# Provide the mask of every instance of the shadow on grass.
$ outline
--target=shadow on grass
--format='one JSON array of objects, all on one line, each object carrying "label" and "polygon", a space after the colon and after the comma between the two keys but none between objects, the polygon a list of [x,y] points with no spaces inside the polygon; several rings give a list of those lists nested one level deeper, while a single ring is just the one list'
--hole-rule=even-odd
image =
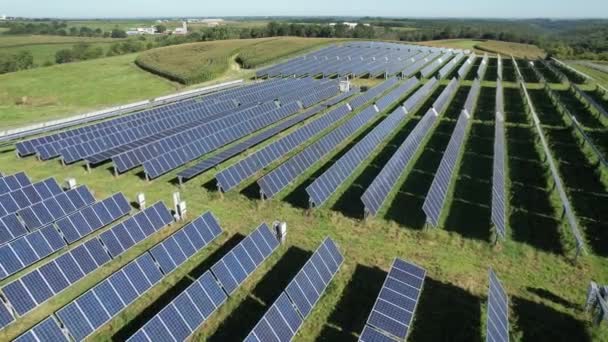
[{"label": "shadow on grass", "polygon": [[321,341],[356,341],[364,326],[382,286],[387,273],[380,269],[358,264],[349,282],[344,290],[340,299],[330,315],[328,321],[331,325],[326,324],[317,339]]},{"label": "shadow on grass", "polygon": [[410,341],[452,341],[481,342],[481,299],[467,291],[461,288],[427,277],[423,289],[419,303],[416,310],[414,323],[408,339]]},{"label": "shadow on grass", "polygon": [[599,222],[587,220],[582,219],[582,223],[585,228],[585,235],[589,244],[595,253],[603,257],[608,257],[608,221]]},{"label": "shadow on grass", "polygon": [[567,308],[577,308],[580,306],[573,303],[545,289],[532,287],[527,287],[526,290],[544,299],[563,306]]},{"label": "shadow on grass", "polygon": [[533,302],[519,297],[514,297],[512,300],[512,305],[516,318],[516,323],[522,334],[522,341],[557,341],[570,342],[574,341],[581,342],[592,341],[588,333],[584,323],[567,314],[558,311],[542,304]]},{"label": "shadow on grass", "polygon": [[213,334],[207,341],[242,341],[253,328],[268,309],[286,287],[291,280],[297,273],[310,257],[311,252],[303,250],[297,247],[290,247],[276,264],[264,276],[249,295],[243,300],[221,324]]},{"label": "shadow on grass", "polygon": [[218,249],[214,252],[201,263],[194,268],[189,274],[180,280],[146,308],[122,328],[112,336],[112,341],[125,341],[150,320],[187,288],[193,283],[193,279],[196,279],[209,269],[233,248],[245,238],[240,234],[235,234]]},{"label": "shadow on grass", "polygon": [[515,241],[521,242],[542,250],[558,254],[562,254],[563,250],[561,243],[559,231],[560,227],[560,222],[552,218],[539,215],[534,213],[513,209],[510,214],[509,221],[512,232],[512,236]]}]

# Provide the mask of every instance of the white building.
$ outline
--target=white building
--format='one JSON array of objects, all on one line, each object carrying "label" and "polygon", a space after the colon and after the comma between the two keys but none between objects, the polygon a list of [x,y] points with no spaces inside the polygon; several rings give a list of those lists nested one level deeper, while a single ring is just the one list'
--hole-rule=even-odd
[{"label": "white building", "polygon": [[152,35],[156,34],[156,28],[154,27],[140,27],[136,28],[132,28],[127,31],[127,35],[145,35],[147,34]]},{"label": "white building", "polygon": [[[359,23],[347,22],[343,22],[342,25],[346,26],[350,29],[354,29],[358,24]],[[331,27],[338,25],[335,23],[329,23],[329,26],[333,26]],[[363,26],[368,26],[369,28],[370,24],[365,23],[367,24],[363,24]]]},{"label": "white building", "polygon": [[180,35],[186,35],[188,32],[187,24],[184,20],[184,22],[182,22],[182,26],[180,29],[179,27],[174,29],[173,34]]},{"label": "white building", "polygon": [[1,15],[0,18],[0,20],[4,20],[3,21],[7,20],[7,16],[5,15]]}]

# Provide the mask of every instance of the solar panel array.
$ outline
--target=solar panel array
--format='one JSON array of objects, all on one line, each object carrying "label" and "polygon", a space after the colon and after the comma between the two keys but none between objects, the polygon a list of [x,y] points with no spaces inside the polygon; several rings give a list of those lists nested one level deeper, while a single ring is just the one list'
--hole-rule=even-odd
[{"label": "solar panel array", "polygon": [[410,92],[420,82],[416,77],[408,79],[408,80],[377,100],[375,104],[379,111],[382,112],[389,108],[392,105],[406,94]]},{"label": "solar panel array", "polygon": [[432,75],[442,66],[451,59],[452,59],[453,55],[452,52],[445,52],[441,57],[429,64],[421,70],[421,74],[423,78],[428,78]]},{"label": "solar panel array", "polygon": [[149,160],[143,163],[144,171],[149,179],[154,179],[169,171],[181,166],[203,155],[237,140],[280,121],[298,112],[300,108],[295,102],[269,112],[262,113],[250,120],[242,122],[232,127],[227,128],[196,140],[190,143],[167,152]]},{"label": "solar panel array", "polygon": [[266,224],[263,224],[242,241],[205,273],[167,305],[132,336],[127,341],[146,341],[184,341],[201,326],[226,300],[244,281],[251,274],[278,248],[279,243]]},{"label": "solar panel array", "polygon": [[488,55],[489,54],[485,53],[481,63],[480,64],[480,65],[477,72],[477,77],[479,80],[483,80],[488,67],[489,59]]},{"label": "solar panel array", "polygon": [[422,104],[424,99],[429,96],[432,91],[438,83],[438,80],[435,78],[431,78],[421,87],[404,102],[403,107],[407,113],[412,112],[418,105]]},{"label": "solar panel array", "polygon": [[11,175],[3,176],[5,175],[0,175],[0,195],[16,190],[17,190],[32,184],[28,176],[23,172],[19,172]]},{"label": "solar panel array", "polygon": [[31,329],[14,340],[14,342],[60,342],[71,342],[68,338],[64,333],[56,319],[52,315],[35,326]]},{"label": "solar panel array", "polygon": [[269,309],[244,340],[248,342],[261,342],[276,341],[280,342],[291,341],[322,295],[342,264],[344,259],[334,242],[330,238],[326,238],[303,267],[289,284],[286,289]]},{"label": "solar panel array", "polygon": [[446,78],[456,67],[465,57],[464,53],[458,53],[457,55],[444,66],[439,70],[439,78],[442,79]]},{"label": "solar panel array", "polygon": [[458,71],[458,75],[459,79],[464,79],[474,64],[477,57],[475,53],[472,53],[464,64],[460,67]]},{"label": "solar panel array", "polygon": [[400,122],[404,119],[406,115],[402,108],[399,107],[377,126],[319,177],[306,188],[310,203],[317,207],[322,205],[359,167],[363,161],[370,157],[370,156],[386,138],[400,126]]},{"label": "solar panel array", "polygon": [[364,126],[369,123],[379,115],[374,106],[370,106],[338,127],[331,132],[315,142],[299,153],[257,181],[262,195],[269,199],[278,193],[286,187],[310,167],[335,150],[336,147],[350,138]]},{"label": "solar panel array", "polygon": [[89,221],[83,215],[98,224],[98,229],[116,220],[130,212],[130,207],[124,195],[119,193],[103,201],[98,202],[56,222],[58,229],[52,224],[44,226],[18,238],[0,247],[0,279],[3,279],[39,261],[82,237],[77,230],[90,232]]},{"label": "solar panel array", "polygon": [[441,51],[436,51],[424,56],[408,66],[408,67],[401,72],[404,77],[411,77],[418,73],[422,68],[430,62],[434,61],[443,54]]},{"label": "solar panel array", "polygon": [[361,199],[365,207],[366,214],[375,216],[378,212],[392,189],[407,167],[415,153],[421,145],[422,141],[437,119],[437,116],[431,107],[426,113],[406,139],[387,163],[378,175],[362,195]]},{"label": "solar panel array", "polygon": [[487,320],[486,342],[509,342],[508,301],[508,297],[500,281],[492,269],[489,269],[489,286],[488,297]]},{"label": "solar panel array", "polygon": [[447,108],[458,87],[458,80],[454,77],[450,82],[435,101],[433,105],[434,110],[439,114],[444,112]]},{"label": "solar panel array", "polygon": [[318,118],[311,122],[306,124],[293,132],[261,149],[246,158],[231,166],[217,173],[216,178],[219,187],[222,191],[226,192],[231,190],[247,179],[302,145],[337,122],[341,120],[351,113],[347,105],[343,105]]},{"label": "solar panel array", "polygon": [[[334,45],[259,71],[255,73],[257,77],[300,76],[316,76],[320,75],[326,77],[334,75],[341,76],[351,75],[355,77],[368,75],[372,77],[383,76],[387,77],[397,75],[422,59],[432,52],[440,53],[447,50],[444,49],[412,45],[377,42],[348,42],[341,45]],[[411,74],[406,76],[410,78]],[[417,69],[421,68],[420,64]]]},{"label": "solar panel array", "polygon": [[[102,238],[98,237],[87,241],[77,246],[2,287],[2,292],[17,314],[22,316],[83,278],[103,265],[116,255],[111,253],[108,246]],[[143,236],[151,231],[156,231],[172,222],[173,218],[162,202],[159,202],[112,228],[108,231],[122,232],[127,235],[136,237]],[[128,230],[120,227],[129,226]]]},{"label": "solar panel array", "polygon": [[466,131],[470,121],[467,113],[463,110],[460,115],[447,147],[444,153],[439,166],[436,172],[432,183],[426,197],[422,208],[427,217],[427,221],[434,227],[438,227],[441,214],[444,207],[448,191],[455,176],[454,169],[458,158],[462,149]]},{"label": "solar panel array", "polygon": [[325,109],[325,105],[318,105],[301,114],[287,120],[267,130],[217,154],[203,160],[194,166],[178,173],[178,178],[181,182],[192,178],[208,170],[233,157],[260,143],[277,135],[281,132],[312,117]]},{"label": "solar panel array", "polygon": [[418,266],[400,259],[396,258],[391,267],[370,314],[365,327],[360,337],[359,341],[367,342],[382,341],[402,341],[406,338],[410,328],[420,296],[426,275],[426,271],[422,268]]},{"label": "solar panel array", "polygon": [[[229,109],[235,109],[237,105],[260,103],[272,100],[279,96],[287,94],[291,91],[313,84],[314,80],[306,79],[299,80],[292,79],[288,80],[277,80],[245,86],[205,96],[202,101],[195,99],[190,99],[102,122],[18,143],[17,147],[19,154],[23,156],[36,153],[50,157],[59,156],[64,151],[74,146],[80,146],[80,148],[72,149],[72,153],[79,153],[83,157],[98,154],[93,159],[97,162],[104,149],[115,148],[126,144],[135,143],[152,135],[160,133],[159,129],[167,131],[184,125],[188,121],[194,121],[222,113]],[[71,152],[66,152],[65,159],[78,159],[70,157]],[[109,138],[104,140],[98,139]]]},{"label": "solar panel array", "polygon": [[[206,213],[184,227],[159,244],[104,280],[55,313],[74,340],[81,341],[115,317],[124,309],[139,298],[176,268],[202,249],[209,245],[222,231],[216,220],[211,213]],[[154,261],[156,257],[160,258],[159,264]]]},{"label": "solar panel array", "polygon": [[392,78],[370,89],[353,99],[348,102],[352,110],[355,110],[363,106],[390,88],[396,85],[400,81],[396,78]]},{"label": "solar panel array", "polygon": [[504,105],[504,98],[502,84],[498,79],[496,91],[496,108],[495,112],[496,116],[495,125],[494,151],[492,185],[492,205],[491,218],[499,237],[506,238],[506,203],[505,160],[506,156],[505,149]]},{"label": "solar panel array", "polygon": [[480,93],[481,87],[481,83],[479,79],[475,79],[472,85],[466,100],[465,102],[464,109],[469,116],[472,116],[473,112],[475,106]]}]

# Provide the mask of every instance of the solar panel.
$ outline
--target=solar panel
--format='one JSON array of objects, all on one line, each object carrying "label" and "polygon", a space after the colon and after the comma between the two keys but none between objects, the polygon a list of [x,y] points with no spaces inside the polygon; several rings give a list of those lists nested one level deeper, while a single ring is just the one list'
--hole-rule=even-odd
[{"label": "solar panel", "polygon": [[162,202],[158,202],[154,205],[149,207],[126,220],[100,234],[99,239],[105,246],[114,258],[141,241],[173,222],[173,217]]},{"label": "solar panel", "polygon": [[412,78],[407,80],[407,81],[396,88],[392,90],[387,94],[382,97],[375,103],[378,110],[382,112],[388,108],[414,88],[419,82],[417,78]]},{"label": "solar panel", "polygon": [[502,59],[500,54],[497,54],[497,76],[498,80],[502,80],[503,76],[503,64]]},{"label": "solar panel", "polygon": [[337,272],[343,262],[343,258],[334,242],[327,237],[286,288],[285,292],[281,293],[278,298],[252,330],[244,341],[291,341],[312,309],[318,301]]},{"label": "solar panel", "polygon": [[418,266],[400,259],[396,258],[392,265],[369,316],[364,330],[361,335],[360,341],[383,341],[404,340],[410,330],[411,325],[420,296],[426,275],[426,271]]},{"label": "solar panel", "polygon": [[441,57],[429,64],[421,70],[421,74],[423,78],[428,78],[443,65],[451,59],[452,59],[453,55],[451,52],[445,52]]},{"label": "solar panel", "polygon": [[432,91],[438,83],[438,81],[435,77],[429,80],[420,88],[413,94],[404,102],[403,107],[406,111],[408,113],[418,106],[423,103],[423,101]]},{"label": "solar panel", "polygon": [[51,298],[96,269],[109,261],[110,257],[97,239],[93,239],[82,244],[65,253],[60,256],[55,258],[46,264],[26,274],[6,285],[2,287],[2,291],[5,297],[11,304],[17,313],[22,316]]},{"label": "solar panel", "polygon": [[438,227],[441,214],[444,207],[448,191],[453,181],[455,175],[454,171],[458,157],[462,149],[466,131],[470,121],[467,113],[463,110],[460,115],[447,147],[444,153],[439,166],[435,174],[433,181],[425,199],[423,206],[423,210],[427,217],[427,221],[434,227]]},{"label": "solar panel", "polygon": [[324,110],[324,105],[318,105],[295,117],[287,120],[247,140],[202,161],[196,165],[178,173],[178,177],[181,183],[184,180],[190,179],[214,167],[240,153],[260,143],[277,135],[288,128],[304,121]]},{"label": "solar panel", "polygon": [[370,132],[326,171],[307,187],[306,191],[309,197],[309,202],[316,207],[321,206],[338,188],[342,184],[359,168],[360,164],[370,156],[386,138],[398,128],[406,115],[402,108],[398,108]]},{"label": "solar panel", "polygon": [[1,329],[13,322],[15,319],[11,311],[8,309],[3,301],[0,301],[0,329]]},{"label": "solar panel", "polygon": [[440,79],[443,79],[447,77],[456,67],[462,60],[466,56],[462,53],[459,53],[451,60],[444,66],[440,69],[439,73]]},{"label": "solar panel", "polygon": [[310,167],[333,151],[339,145],[351,137],[364,126],[378,116],[378,113],[373,106],[370,106],[329,133],[309,146],[305,149],[269,173],[265,176],[258,180],[262,195],[269,199],[278,193],[286,187]]},{"label": "solar panel", "polygon": [[478,69],[477,73],[477,77],[479,80],[483,80],[488,66],[489,60],[488,54],[486,52]]},{"label": "solar panel", "polygon": [[492,269],[489,269],[489,287],[488,296],[487,319],[486,341],[491,342],[509,342],[508,302],[508,297],[500,281]]},{"label": "solar panel", "polygon": [[0,176],[0,195],[3,194],[20,189],[29,185],[31,185],[31,182],[27,175],[23,172],[20,172],[12,175]]},{"label": "solar panel", "polygon": [[56,342],[60,342],[62,341],[69,342],[68,338],[63,332],[61,328],[56,320],[54,316],[50,316],[14,340],[14,342],[38,342],[36,341],[44,342],[49,341]]},{"label": "solar panel", "polygon": [[361,198],[362,202],[364,203],[366,215],[376,215],[386,200],[389,193],[408,166],[416,152],[419,148],[427,133],[436,121],[437,116],[431,107],[426,113],[388,162],[364,193]]},{"label": "solar panel", "polygon": [[295,103],[291,103],[269,112],[264,112],[259,114],[252,119],[244,122],[241,122],[234,126],[218,131],[211,135],[204,137],[179,148],[149,160],[143,163],[144,171],[149,179],[156,178],[165,173],[216,149],[244,137],[261,129],[276,123],[298,112],[301,108]]},{"label": "solar panel", "polygon": [[278,247],[279,243],[266,224],[262,224],[235,247],[211,268],[166,306],[131,337],[127,341],[166,341],[167,338],[181,341],[186,339],[200,327],[227,299],[226,293],[231,294],[241,284],[236,284],[233,276],[236,267],[247,276],[254,272]]},{"label": "solar panel", "polygon": [[162,279],[163,275],[160,270],[155,264],[150,254],[145,253],[76,299],[55,313],[75,341],[82,341],[113,318],[121,311],[141,296]]},{"label": "solar panel", "polygon": [[495,127],[494,150],[492,186],[492,204],[491,219],[496,229],[498,236],[502,238],[506,238],[506,201],[505,178],[505,138],[504,115],[503,90],[500,79],[497,84],[496,97],[496,114]]},{"label": "solar panel", "polygon": [[209,211],[191,222],[156,246],[150,249],[150,253],[159,265],[164,274],[168,274],[177,268],[192,256],[203,248],[207,246],[220,235],[222,231],[216,218]]},{"label": "solar panel", "polygon": [[272,143],[235,164],[221,171],[216,175],[216,179],[220,188],[225,192],[230,191],[245,180],[286,155],[291,151],[301,146],[312,138],[348,115],[350,111],[347,105],[343,105],[316,119],[304,125],[293,132]]},{"label": "solar panel", "polygon": [[464,105],[464,110],[467,114],[471,115],[473,114],[474,106],[475,106],[480,93],[481,85],[479,79],[475,79],[472,85]]},{"label": "solar panel", "polygon": [[477,57],[475,53],[472,53],[464,64],[460,67],[458,71],[458,75],[459,79],[464,79],[467,75],[474,64]]},{"label": "solar panel", "polygon": [[44,200],[60,194],[64,191],[61,188],[53,178],[49,178],[45,180],[22,188],[0,195],[0,217],[3,217],[12,213],[15,213],[20,210],[31,206]]},{"label": "solar panel", "polygon": [[349,104],[352,110],[362,107],[367,103],[385,91],[394,86],[400,81],[396,78],[392,78],[368,90],[360,95],[349,101]]},{"label": "solar panel", "polygon": [[433,104],[433,108],[435,109],[436,113],[441,114],[446,110],[458,87],[458,80],[454,77],[438,97]]}]

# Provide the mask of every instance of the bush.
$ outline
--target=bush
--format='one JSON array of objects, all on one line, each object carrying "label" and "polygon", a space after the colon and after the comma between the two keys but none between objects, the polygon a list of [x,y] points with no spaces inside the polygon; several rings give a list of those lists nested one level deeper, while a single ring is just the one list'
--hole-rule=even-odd
[{"label": "bush", "polygon": [[69,63],[74,61],[75,60],[71,49],[63,49],[58,51],[57,51],[55,55],[55,62],[58,64]]},{"label": "bush", "polygon": [[126,32],[123,30],[117,29],[113,29],[111,33],[111,37],[114,38],[126,38],[127,36]]},{"label": "bush", "polygon": [[8,73],[32,68],[35,66],[33,60],[32,54],[28,51],[21,51],[15,54],[4,54],[0,55],[0,74]]}]

